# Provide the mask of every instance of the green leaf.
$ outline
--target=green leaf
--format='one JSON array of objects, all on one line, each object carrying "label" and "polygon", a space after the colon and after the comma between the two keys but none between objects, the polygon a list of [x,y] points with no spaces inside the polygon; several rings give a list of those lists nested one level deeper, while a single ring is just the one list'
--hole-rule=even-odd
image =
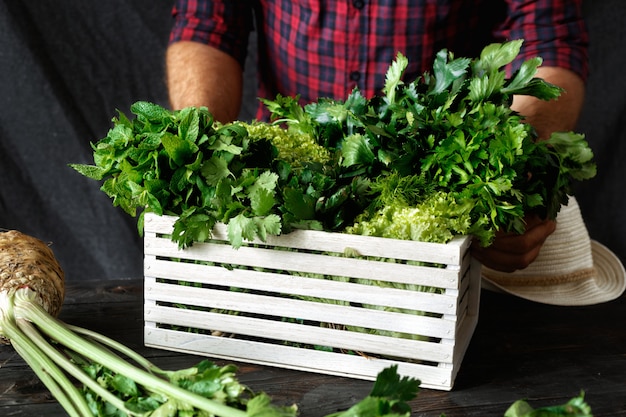
[{"label": "green leaf", "polygon": [[154,150],[158,149],[161,144],[161,140],[162,134],[161,132],[145,132],[138,135],[140,142],[137,147],[140,150]]},{"label": "green leaf", "polygon": [[253,398],[248,402],[246,411],[248,417],[296,417],[298,414],[297,406],[295,404],[290,406],[279,406],[271,404],[271,398],[264,393],[260,393]]},{"label": "green leaf", "polygon": [[495,43],[485,46],[481,52],[480,57],[474,64],[476,72],[480,76],[483,72],[490,73],[496,72],[504,66],[510,63],[519,55],[523,40],[513,40],[505,43]]},{"label": "green leaf", "polygon": [[360,116],[365,115],[368,107],[368,100],[363,96],[361,92],[358,88],[354,88],[350,93],[347,98],[345,102],[345,106],[353,116],[354,115]]},{"label": "green leaf", "polygon": [[133,411],[137,412],[141,412],[152,411],[149,417],[164,417],[179,416],[178,407],[177,403],[173,400],[169,400],[162,404],[158,405],[157,409],[149,407],[153,404],[151,400],[149,403],[143,402],[135,407],[133,407]]},{"label": "green leaf", "polygon": [[347,410],[328,415],[327,417],[409,417],[411,414],[411,408],[407,402],[415,399],[419,390],[420,381],[416,379],[408,377],[400,377],[397,372],[397,364],[384,369],[378,374],[372,390],[369,395]]},{"label": "green leaf", "polygon": [[170,158],[174,161],[177,166],[183,165],[191,159],[198,150],[197,146],[190,142],[170,133],[164,132],[161,140],[164,148]]},{"label": "green leaf", "polygon": [[543,80],[538,78],[534,78],[525,85],[514,90],[503,88],[503,92],[510,94],[526,95],[533,96],[542,100],[550,100],[558,98],[564,90],[558,86],[548,83]]},{"label": "green leaf", "polygon": [[517,400],[508,408],[503,417],[521,417],[526,416],[534,410],[525,400]]},{"label": "green leaf", "polygon": [[283,189],[284,208],[290,213],[293,214],[296,219],[301,220],[313,220],[315,217],[315,205],[316,199],[315,197],[304,193],[301,189],[291,187]]},{"label": "green leaf", "polygon": [[108,172],[108,170],[102,167],[92,165],[82,164],[69,164],[69,166],[78,172],[82,175],[94,180],[102,180]]},{"label": "green leaf", "polygon": [[268,171],[264,171],[257,177],[250,191],[252,192],[258,188],[261,188],[270,191],[274,191],[276,188],[279,179],[278,175],[272,172]]},{"label": "green leaf", "polygon": [[229,153],[233,155],[238,155],[242,153],[243,148],[241,146],[231,143],[233,142],[233,138],[229,136],[225,135],[221,135],[216,139],[212,145],[208,147],[210,150],[218,152],[225,152]]},{"label": "green leaf", "polygon": [[467,72],[471,60],[468,58],[463,58],[455,59],[448,63],[448,52],[442,49],[436,56],[433,66],[433,75],[436,81],[432,90],[428,94],[439,94],[450,87],[452,83],[462,78]]},{"label": "green leaf", "polygon": [[580,395],[569,400],[566,404],[554,406],[550,406],[533,409],[525,400],[519,400],[513,403],[505,412],[504,417],[592,417],[591,408],[584,400],[584,393],[581,393]]},{"label": "green leaf", "polygon": [[118,124],[113,127],[108,133],[107,138],[107,143],[117,148],[123,148],[134,142],[135,138],[132,128],[128,126]]},{"label": "green leaf", "polygon": [[204,242],[212,236],[212,230],[216,223],[216,219],[206,213],[200,212],[199,208],[193,207],[183,211],[174,224],[172,235],[172,240],[178,243],[178,247],[182,249],[190,246],[195,242]]},{"label": "green leaf", "polygon": [[321,99],[307,106],[306,110],[308,114],[310,114],[314,121],[322,124],[329,123],[343,122],[347,120],[349,112],[344,103],[326,99]]},{"label": "green leaf", "polygon": [[178,134],[180,138],[186,141],[193,142],[195,143],[197,141],[200,131],[200,119],[199,114],[197,109],[193,107],[187,107],[189,108],[182,109],[177,115],[179,121],[178,130]]},{"label": "green leaf", "polygon": [[417,379],[409,377],[401,377],[397,371],[397,364],[384,369],[378,374],[375,382],[369,396],[387,398],[392,400],[409,401],[414,399],[417,395],[421,381]]},{"label": "green leaf", "polygon": [[279,216],[271,214],[263,217],[255,217],[254,220],[256,224],[257,230],[257,235],[262,241],[266,241],[268,235],[272,235],[276,236],[281,234],[281,220]]},{"label": "green leaf", "polygon": [[555,149],[559,155],[576,163],[582,165],[590,164],[596,166],[592,163],[594,156],[592,149],[589,147],[584,135],[571,132],[554,132],[551,136],[545,143]]},{"label": "green leaf", "polygon": [[136,397],[139,392],[138,388],[135,382],[131,379],[120,374],[116,374],[110,381],[112,387],[118,392],[128,397]]},{"label": "green leaf", "polygon": [[213,156],[202,164],[201,171],[203,177],[207,180],[209,184],[216,185],[221,180],[229,176],[232,176],[232,174],[228,168],[228,162],[222,158],[217,156]]},{"label": "green leaf", "polygon": [[259,188],[261,187],[253,189],[255,190],[250,194],[250,205],[255,216],[264,216],[270,213],[276,203],[274,196],[274,192],[265,188]]},{"label": "green leaf", "polygon": [[239,214],[229,220],[227,227],[227,233],[229,241],[234,248],[239,248],[243,244],[243,240],[253,240],[256,236],[256,226],[253,220],[242,214]]},{"label": "green leaf", "polygon": [[271,118],[275,123],[286,122],[292,128],[302,133],[314,135],[315,131],[315,128],[312,123],[310,116],[306,113],[304,108],[298,104],[299,96],[291,97],[287,97],[279,94],[272,100],[261,98],[259,99],[271,113]]},{"label": "green leaf", "polygon": [[395,60],[391,64],[386,73],[385,84],[382,91],[385,95],[388,103],[394,103],[396,100],[396,91],[399,86],[403,84],[402,77],[408,65],[408,58],[399,52],[398,52]]},{"label": "green leaf", "polygon": [[204,396],[210,398],[223,387],[219,380],[200,379],[202,380],[197,380],[183,386],[190,391]]},{"label": "green leaf", "polygon": [[515,90],[525,87],[533,78],[537,72],[537,68],[541,65],[542,61],[541,57],[537,57],[524,61],[503,90],[503,91],[508,93],[515,94]]},{"label": "green leaf", "polygon": [[161,124],[172,119],[172,113],[168,110],[161,106],[154,103],[149,102],[145,101],[138,101],[131,105],[131,112],[138,116],[140,119],[150,123]]},{"label": "green leaf", "polygon": [[341,166],[348,167],[361,164],[368,165],[374,161],[376,157],[373,151],[370,143],[367,137],[359,134],[355,134],[345,138],[342,144],[342,154],[343,158]]},{"label": "green leaf", "polygon": [[479,78],[475,78],[471,79],[469,88],[470,92],[469,98],[473,102],[481,102],[489,99],[496,93],[500,92],[505,82],[505,72],[494,72],[496,73],[486,74]]}]

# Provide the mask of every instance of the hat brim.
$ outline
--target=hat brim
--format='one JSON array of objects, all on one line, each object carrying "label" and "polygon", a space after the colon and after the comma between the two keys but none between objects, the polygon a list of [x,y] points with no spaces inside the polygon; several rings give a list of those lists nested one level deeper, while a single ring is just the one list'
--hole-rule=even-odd
[{"label": "hat brim", "polygon": [[593,278],[582,281],[565,283],[549,286],[502,286],[487,278],[483,274],[482,281],[482,287],[488,290],[507,293],[528,300],[545,304],[565,306],[575,306],[592,305],[611,301],[621,296],[626,289],[626,273],[623,265],[617,256],[605,246],[596,241],[591,240],[592,259],[596,273]]}]

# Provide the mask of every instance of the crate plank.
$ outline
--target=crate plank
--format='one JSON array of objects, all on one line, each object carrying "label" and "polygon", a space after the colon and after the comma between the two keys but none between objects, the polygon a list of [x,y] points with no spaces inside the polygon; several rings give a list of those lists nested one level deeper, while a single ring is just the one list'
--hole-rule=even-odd
[{"label": "crate plank", "polygon": [[194,354],[202,353],[218,358],[229,360],[239,360],[260,365],[277,366],[277,362],[284,368],[366,380],[375,380],[376,375],[382,370],[392,365],[398,366],[398,371],[401,375],[415,377],[421,380],[421,387],[448,391],[451,387],[454,374],[447,368],[404,362],[400,362],[390,359],[368,358],[358,355],[339,355],[319,350],[312,350],[303,355],[302,349],[285,346],[257,344],[250,341],[173,331],[165,329],[145,329],[144,336],[147,346]]},{"label": "crate plank", "polygon": [[[405,260],[410,260],[444,264],[460,264],[461,260],[470,244],[471,238],[464,236],[455,237],[452,241],[446,244],[428,243],[366,236],[342,234],[311,230],[295,230],[290,233],[277,236],[268,236],[266,243],[256,240],[250,243],[257,244],[265,244],[272,246],[342,253],[348,248],[354,249],[363,256],[380,257],[387,257]],[[146,213],[144,221],[144,231],[148,233],[171,234],[176,217],[172,216],[158,216],[153,213]],[[217,224],[213,231],[213,239],[224,242],[228,241],[225,224]]]},{"label": "crate plank", "polygon": [[[259,291],[274,292],[277,297],[283,294],[290,294],[302,297],[312,297],[323,299],[342,301],[346,303],[355,303],[418,310],[443,314],[452,314],[456,311],[457,290],[453,295],[428,292],[413,291],[397,288],[384,288],[373,285],[365,285],[354,283],[292,276],[287,280],[281,275],[277,280],[275,275],[261,273],[257,281],[253,282],[238,280],[239,274],[229,274],[231,279],[226,283],[219,278],[220,272],[209,276],[222,284],[241,289],[251,289]],[[158,271],[155,275],[162,278],[168,278]],[[211,284],[217,284],[214,280]]]},{"label": "crate plank", "polygon": [[[232,332],[239,337],[244,336],[267,339],[268,341],[259,342],[278,346],[282,343],[289,344],[314,345],[324,347],[332,347],[344,350],[362,351],[371,356],[378,354],[432,362],[452,363],[453,345],[377,335],[318,326],[307,326],[288,322],[274,321],[252,317],[204,312],[166,307],[152,307],[146,309],[145,313],[147,318],[156,322],[171,324],[184,328],[189,327],[196,329],[216,330],[227,334]],[[308,348],[301,348],[304,355],[308,354]]]}]

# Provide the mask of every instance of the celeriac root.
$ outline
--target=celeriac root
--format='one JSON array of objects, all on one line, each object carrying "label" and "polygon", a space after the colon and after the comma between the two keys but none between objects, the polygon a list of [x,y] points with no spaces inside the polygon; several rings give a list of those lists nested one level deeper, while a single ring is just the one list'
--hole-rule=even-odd
[{"label": "celeriac root", "polygon": [[[41,240],[14,230],[0,232],[0,293],[13,294],[17,289],[25,287],[31,288],[37,295],[36,300],[41,306],[53,316],[57,316],[61,309],[65,296],[64,279],[64,273],[49,246]],[[8,340],[0,335],[0,343],[8,344]]]}]

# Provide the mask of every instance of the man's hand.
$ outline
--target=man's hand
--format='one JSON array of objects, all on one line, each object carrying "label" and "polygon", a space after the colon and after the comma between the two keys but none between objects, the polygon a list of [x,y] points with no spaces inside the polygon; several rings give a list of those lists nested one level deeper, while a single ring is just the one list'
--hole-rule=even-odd
[{"label": "man's hand", "polygon": [[556,229],[556,222],[552,220],[545,220],[535,215],[526,217],[527,228],[524,234],[511,233],[507,234],[503,233],[497,233],[493,244],[486,248],[475,245],[472,246],[472,255],[485,266],[498,271],[507,272],[512,272],[519,269],[523,269],[530,265],[538,255],[541,248],[546,239]]},{"label": "man's hand", "polygon": [[[515,96],[511,107],[525,117],[525,121],[530,124],[536,129],[539,139],[547,139],[553,132],[560,131],[566,132],[574,129],[582,107],[585,90],[585,85],[582,79],[576,74],[566,69],[555,67],[539,67],[536,76],[565,89],[557,100],[545,101],[529,96]],[[547,238],[556,229],[556,222],[542,219],[537,216],[526,216],[526,232],[520,235],[516,233],[508,234],[498,233],[493,244],[485,249],[477,244],[472,246],[472,255],[484,265],[492,269],[504,272],[512,272],[519,269],[523,269],[530,265],[538,255],[541,247]]]}]

